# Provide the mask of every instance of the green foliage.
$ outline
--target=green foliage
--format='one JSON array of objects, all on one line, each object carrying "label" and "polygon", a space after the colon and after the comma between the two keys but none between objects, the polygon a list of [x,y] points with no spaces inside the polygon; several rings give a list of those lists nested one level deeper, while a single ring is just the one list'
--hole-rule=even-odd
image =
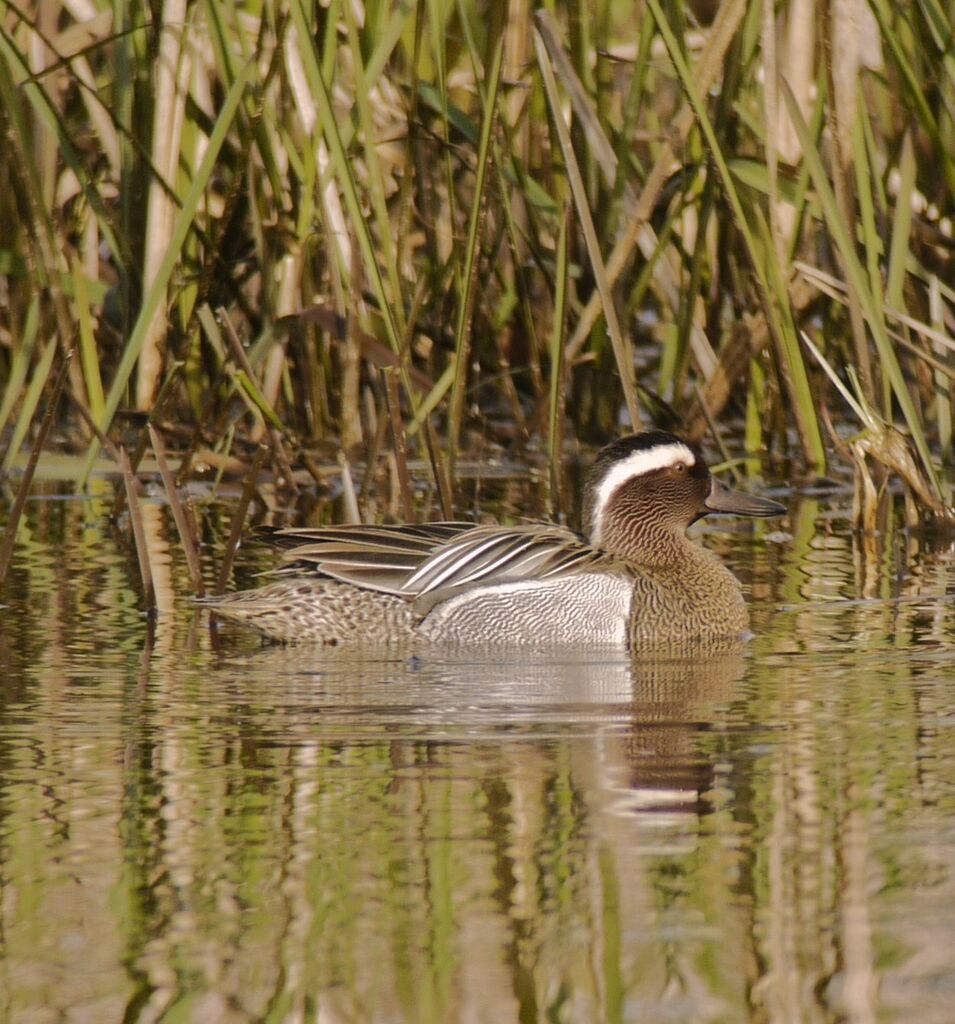
[{"label": "green foliage", "polygon": [[[83,25],[64,4],[0,2],[1,215],[9,228],[0,247],[0,427],[11,424],[16,448],[25,440],[56,351],[79,347],[67,387],[71,399],[106,433],[118,430],[117,411],[134,405],[160,422],[189,423],[204,448],[258,439],[265,415],[300,461],[324,441],[381,450],[380,422],[389,422],[387,367],[397,367],[403,425],[440,474],[439,431],[453,459],[476,440],[532,442],[558,458],[561,438],[605,435],[621,421],[673,416],[692,437],[718,422],[729,434],[797,455],[809,469],[825,467],[820,409],[849,413],[797,338],[807,329],[833,368],[855,369],[868,404],[907,429],[930,481],[952,441],[951,384],[938,367],[939,335],[951,321],[951,296],[938,282],[950,277],[955,79],[947,19],[934,1],[899,9],[878,1],[858,27],[856,48],[828,67],[824,38],[841,39],[838,7],[799,25],[785,3],[768,23],[760,6],[725,0],[710,24],[685,4],[554,4],[545,11],[445,0],[400,4],[265,0],[251,8],[233,3],[95,4],[97,15]],[[243,339],[252,375],[210,337],[211,310]],[[844,282],[845,309],[796,272],[801,262]],[[89,470],[101,444],[77,418],[74,443]],[[898,314],[907,318],[901,343],[891,326]]]}]

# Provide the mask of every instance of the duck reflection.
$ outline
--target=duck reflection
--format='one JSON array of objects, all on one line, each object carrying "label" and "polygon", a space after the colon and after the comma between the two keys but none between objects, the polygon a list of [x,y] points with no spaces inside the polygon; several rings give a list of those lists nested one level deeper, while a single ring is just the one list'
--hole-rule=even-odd
[{"label": "duck reflection", "polygon": [[746,644],[723,641],[654,650],[633,659],[613,651],[537,652],[445,647],[338,649],[267,646],[247,654],[224,658],[221,666],[236,674],[245,695],[276,704],[275,729],[283,717],[300,742],[306,734],[341,741],[389,736],[403,741],[526,740],[542,742],[565,737],[574,743],[574,767],[584,792],[600,795],[602,809],[619,813],[704,813],[713,779],[713,761],[703,741],[724,723],[746,666]]},{"label": "duck reflection", "polygon": [[[628,659],[611,652],[537,653],[422,647],[362,651],[269,647],[221,659],[213,677],[225,681],[211,698],[220,709],[226,691],[236,706],[237,757],[265,800],[263,779],[273,776],[289,814],[276,812],[272,833],[295,869],[269,903],[271,917],[297,919],[303,907],[322,907],[323,929],[310,938],[329,966],[315,979],[285,950],[284,976],[301,978],[312,999],[342,1019],[422,1019],[401,994],[410,990],[432,1007],[434,1020],[459,1019],[466,1007],[482,1006],[486,1020],[563,1019],[557,1008],[569,999],[575,1020],[609,1020],[611,1005],[622,998],[680,1013],[686,1008],[681,992],[712,988],[696,960],[703,944],[711,968],[725,981],[716,1000],[730,1017],[742,1009],[751,977],[750,922],[732,894],[733,870],[722,866],[722,839],[708,846],[706,821],[718,762],[709,738],[731,720],[746,661],[744,645],[707,646]],[[737,941],[714,943],[697,931],[700,899],[721,920],[738,915]],[[339,972],[354,959],[377,964],[341,986]],[[709,833],[734,832],[729,816],[717,815]],[[219,856],[241,858],[241,851],[220,848]],[[693,870],[696,861],[712,865],[705,873]]]}]

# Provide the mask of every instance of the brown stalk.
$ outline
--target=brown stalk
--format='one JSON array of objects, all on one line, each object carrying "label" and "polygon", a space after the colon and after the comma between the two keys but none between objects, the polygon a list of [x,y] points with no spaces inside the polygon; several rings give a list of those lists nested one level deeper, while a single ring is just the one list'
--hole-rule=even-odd
[{"label": "brown stalk", "polygon": [[[148,415],[147,422],[160,416],[173,391],[172,385],[176,374],[176,367],[166,377],[155,399],[152,410]],[[136,475],[149,443],[148,434],[144,429],[139,434],[132,456],[129,460],[136,487],[136,493],[142,494],[142,485]],[[114,500],[113,515],[115,519],[121,515],[125,505],[125,492],[118,488]],[[118,454],[118,449],[111,444],[109,451]],[[102,435],[102,431],[97,431],[97,439]],[[119,459],[114,453],[114,458],[119,463]],[[145,416],[139,413],[140,419]],[[184,472],[181,466],[180,473]]]},{"label": "brown stalk", "polygon": [[[367,507],[367,501],[377,473],[378,463],[384,443],[385,435],[391,425],[390,418],[376,413],[374,420],[374,432],[367,450],[366,463],[366,468],[359,494],[359,502],[361,507]],[[385,371],[385,377],[392,371]],[[389,401],[386,393],[386,403]]]},{"label": "brown stalk", "polygon": [[141,512],[138,502],[139,484],[133,473],[129,458],[124,447],[119,447],[119,461],[124,483],[132,531],[143,585],[145,609],[148,613],[154,613],[156,606],[155,592]]},{"label": "brown stalk", "polygon": [[67,389],[67,397],[79,413],[85,424],[114,462],[119,463],[119,451],[117,447],[100,428],[96,423],[88,407],[82,398]]},{"label": "brown stalk", "polygon": [[[860,59],[859,26],[853,12],[854,0],[834,0],[829,9],[828,36],[826,43],[827,67],[832,98],[829,110],[832,149],[831,172],[836,202],[845,224],[854,225],[857,221],[857,201],[854,177],[851,173],[854,156],[852,140],[854,122],[858,115],[856,99],[859,85]],[[864,316],[860,299],[840,253],[839,260],[846,283],[849,315],[857,370],[863,395],[873,408],[877,407],[875,375],[870,356]]]},{"label": "brown stalk", "polygon": [[[407,319],[400,351],[395,352],[365,332],[358,332],[361,343],[361,354],[381,370],[385,381],[385,399],[389,416],[367,415],[368,423],[375,423],[375,432],[368,450],[364,477],[358,499],[363,507],[375,479],[379,459],[385,439],[385,432],[390,426],[394,445],[395,471],[399,476],[399,487],[401,495],[402,513],[409,523],[417,520],[407,465],[407,434],[401,419],[399,384],[403,378],[407,385],[427,391],[434,387],[434,382],[411,364],[408,354],[414,337],[419,315],[428,293],[427,283],[423,279],[418,283]],[[366,393],[372,395],[369,388]]]},{"label": "brown stalk", "polygon": [[[357,333],[360,329],[358,314],[358,301],[349,302],[346,314],[346,326],[342,372],[340,438],[342,446],[346,450],[362,441],[362,428],[359,401],[360,396],[361,348]],[[352,262],[350,270],[352,294],[356,296],[361,295],[363,266],[356,237],[351,237]]]},{"label": "brown stalk", "polygon": [[269,440],[273,449],[273,454],[278,465],[281,477],[285,484],[286,496],[292,502],[300,491],[295,479],[288,453],[285,447],[281,431],[274,427],[270,427],[268,434]]},{"label": "brown stalk", "polygon": [[[247,354],[225,308],[220,306],[215,313],[224,327],[224,332],[234,358],[240,368],[261,392],[261,385],[257,375],[249,361]],[[277,463],[287,488],[293,498],[298,492],[298,488],[294,480],[289,457],[285,447],[281,431],[271,426],[267,433]]]},{"label": "brown stalk", "polygon": [[195,525],[182,502],[166,457],[165,449],[161,438],[154,425],[150,422],[147,426],[153,449],[185,555],[188,569],[197,598],[203,596],[204,592],[198,541]]},{"label": "brown stalk", "polygon": [[266,446],[260,444],[250,470],[243,484],[242,493],[232,518],[229,537],[215,585],[215,595],[220,595],[224,593],[239,545],[249,506],[255,493],[258,476],[265,455],[268,450]]},{"label": "brown stalk", "polygon": [[386,394],[391,423],[395,458],[403,515],[406,521],[410,523],[415,521],[415,516],[410,477],[407,460],[407,438],[401,418],[399,384],[397,370],[392,368],[385,371]]},{"label": "brown stalk", "polygon": [[447,520],[453,518],[454,501],[453,492],[453,487],[448,469],[448,464],[438,447],[433,428],[429,418],[424,421],[423,426],[427,444],[427,449],[437,487],[443,518]]},{"label": "brown stalk", "polygon": [[70,371],[74,349],[71,349],[65,356],[51,392],[49,402],[36,437],[22,478],[18,487],[0,548],[0,585],[4,583],[12,557],[17,529],[32,482],[39,459],[52,423],[58,401]]}]

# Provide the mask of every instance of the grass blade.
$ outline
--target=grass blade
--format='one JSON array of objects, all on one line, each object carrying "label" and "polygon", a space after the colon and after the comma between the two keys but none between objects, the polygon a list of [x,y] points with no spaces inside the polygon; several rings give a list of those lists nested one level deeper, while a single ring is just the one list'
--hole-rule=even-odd
[{"label": "grass blade", "polygon": [[607,274],[589,205],[585,188],[562,111],[556,82],[543,36],[539,29],[535,29],[535,46],[539,67],[544,84],[573,196],[611,340],[630,421],[633,428],[638,429],[642,422],[636,392],[636,379],[632,349],[623,336],[613,299],[610,280]]},{"label": "grass blade", "polygon": [[782,90],[792,122],[803,146],[803,157],[807,164],[823,210],[828,228],[842,256],[847,274],[858,294],[867,323],[875,341],[883,371],[887,376],[914,442],[928,479],[936,495],[941,496],[938,478],[924,432],[896,355],[886,331],[884,309],[877,304],[868,283],[867,274],[857,255],[853,238],[841,217],[820,156],[811,138],[795,99],[784,82]]},{"label": "grass blade", "polygon": [[711,156],[719,172],[726,196],[745,244],[756,279],[760,287],[764,310],[785,368],[784,381],[790,392],[793,412],[807,462],[821,470],[825,465],[825,453],[807,373],[799,347],[785,286],[785,275],[778,261],[776,249],[767,226],[763,234],[763,244],[758,246],[744,211],[719,141],[681,49],[658,0],[647,1],[705,139]]},{"label": "grass blade", "polygon": [[480,89],[484,112],[477,156],[477,169],[473,200],[469,218],[460,293],[457,300],[457,313],[454,336],[454,375],[451,389],[448,430],[448,451],[453,463],[457,451],[466,395],[470,354],[470,337],[476,278],[480,253],[481,227],[484,215],[484,198],[491,152],[492,130],[496,114],[498,89],[500,83],[504,37],[498,35],[488,73],[488,86]]},{"label": "grass blade", "polygon": [[[27,464],[12,505],[0,548],[0,588],[4,583],[12,557],[17,529],[39,459],[52,424],[55,411],[68,375],[73,353],[70,351],[64,360],[51,393],[48,405],[33,445]],[[54,344],[48,344],[48,350],[54,350]]]},{"label": "grass blade", "polygon": [[[105,404],[104,411],[97,425],[104,433],[108,430],[123,397],[155,314],[166,293],[166,287],[171,277],[203,196],[216,166],[216,161],[233,121],[246,88],[256,70],[250,62],[239,74],[225,97],[201,164],[176,219],[167,250],[152,285],[145,296],[133,331],[125,347]],[[87,449],[82,471],[83,481],[87,479],[100,448],[100,441],[95,436]]]}]

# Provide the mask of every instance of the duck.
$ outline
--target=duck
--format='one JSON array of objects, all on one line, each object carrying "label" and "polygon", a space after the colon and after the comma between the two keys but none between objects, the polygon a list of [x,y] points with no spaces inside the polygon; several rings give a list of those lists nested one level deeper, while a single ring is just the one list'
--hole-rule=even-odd
[{"label": "duck", "polygon": [[741,584],[717,556],[686,535],[688,527],[709,513],[768,518],[786,513],[784,506],[768,498],[731,489],[711,473],[698,446],[666,431],[648,430],[616,439],[597,452],[584,489],[584,534],[549,523],[499,526],[453,521],[408,525],[347,525],[312,528],[265,528],[264,539],[282,552],[283,562],[267,585],[206,600],[217,616],[252,626],[269,639],[279,642],[370,645],[416,639],[457,644],[610,646],[637,652],[644,648],[745,636],[750,623]]}]

